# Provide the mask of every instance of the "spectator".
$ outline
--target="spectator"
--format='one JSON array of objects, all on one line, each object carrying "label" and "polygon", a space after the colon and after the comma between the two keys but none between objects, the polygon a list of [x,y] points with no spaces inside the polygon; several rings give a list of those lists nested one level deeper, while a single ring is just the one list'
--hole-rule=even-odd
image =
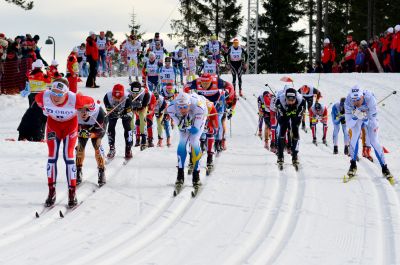
[{"label": "spectator", "polygon": [[87,37],[86,42],[86,52],[87,60],[89,64],[89,75],[86,82],[86,87],[96,88],[100,87],[96,84],[97,68],[97,62],[99,58],[99,53],[96,41],[96,35],[92,30],[89,34],[89,37]]},{"label": "spectator", "polygon": [[356,59],[356,63],[355,61],[356,67],[356,72],[369,72],[370,68],[371,69],[370,65],[372,60],[371,56],[368,50],[368,43],[364,40],[363,39],[360,43],[357,54]]},{"label": "spectator", "polygon": [[324,47],[322,53],[322,60],[323,72],[326,73],[331,73],[332,71],[332,65],[336,58],[336,52],[328,37],[324,41]]},{"label": "spectator", "polygon": [[[98,56],[99,58],[97,66],[99,74],[103,76],[105,76],[106,70],[106,45],[107,39],[106,39],[104,31],[101,31],[99,36],[96,41],[99,55]],[[101,70],[100,68],[101,65]]]},{"label": "spectator", "polygon": [[78,52],[78,56],[77,58],[79,65],[79,75],[82,77],[88,77],[87,60],[85,53],[86,51],[86,47],[85,43],[82,43],[79,48]]},{"label": "spectator", "polygon": [[40,37],[37,35],[36,34],[33,38],[33,40],[35,44],[35,49],[34,49],[36,56],[36,58],[42,60],[42,61],[44,65],[44,66],[48,67],[48,63],[43,59],[40,53],[41,49],[37,46],[38,44],[39,39],[40,41]]},{"label": "spectator", "polygon": [[394,68],[395,72],[400,72],[400,25],[396,25],[394,29],[395,33],[392,43],[392,50],[394,61]]},{"label": "spectator", "polygon": [[323,72],[323,68],[321,64],[321,62],[317,61],[314,68],[314,73],[321,73]]},{"label": "spectator", "polygon": [[382,46],[381,53],[382,51],[383,68],[385,72],[392,72],[393,70],[392,66],[391,51],[391,44],[393,37],[394,30],[393,27],[389,27],[387,30],[385,35],[383,39],[382,37]]},{"label": "spectator", "polygon": [[68,55],[66,76],[69,84],[69,90],[72,92],[77,93],[77,87],[79,71],[79,65],[77,59],[78,48],[74,47],[69,56]]},{"label": "spectator", "polygon": [[48,72],[47,70],[47,74],[51,79],[52,82],[55,79],[61,78],[62,77],[58,71],[58,62],[55,60],[53,60],[50,66]]},{"label": "spectator", "polygon": [[357,55],[357,44],[353,39],[351,35],[348,35],[347,38],[347,43],[344,48],[344,59],[343,63],[344,71],[349,72],[349,73],[354,72],[356,55]]},{"label": "spectator", "polygon": [[51,78],[47,76],[48,75],[43,73],[42,69],[44,66],[43,62],[39,59],[32,64],[32,70],[28,77],[29,83],[30,93],[28,97],[29,101],[29,106],[32,106],[32,104],[35,100],[35,95],[45,90],[49,87],[51,82]]}]

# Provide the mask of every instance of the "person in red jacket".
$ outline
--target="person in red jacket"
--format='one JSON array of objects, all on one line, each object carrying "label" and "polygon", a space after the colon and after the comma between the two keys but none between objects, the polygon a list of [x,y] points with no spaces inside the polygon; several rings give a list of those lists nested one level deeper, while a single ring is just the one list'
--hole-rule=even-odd
[{"label": "person in red jacket", "polygon": [[353,39],[351,35],[348,35],[347,38],[347,43],[344,48],[344,61],[343,65],[345,69],[344,70],[350,73],[353,72],[354,72],[355,66],[355,61],[358,49],[358,45],[357,44]]},{"label": "person in red jacket", "polygon": [[328,38],[327,37],[324,41],[324,46],[322,54],[322,58],[321,58],[324,71],[324,73],[332,73],[332,65],[336,58],[336,51],[335,49]]},{"label": "person in red jacket", "polygon": [[79,64],[77,58],[78,52],[78,48],[74,47],[69,56],[68,55],[66,74],[69,84],[69,90],[72,92],[77,93],[77,87],[79,72]]},{"label": "person in red jacket", "polygon": [[89,75],[86,82],[86,87],[94,88],[98,88],[99,87],[96,83],[97,69],[97,62],[99,58],[99,53],[96,41],[96,34],[92,31],[90,32],[89,33],[89,37],[87,37],[86,42],[86,51],[87,61],[89,64]]},{"label": "person in red jacket", "polygon": [[67,79],[61,78],[53,82],[50,90],[46,90],[36,95],[35,99],[38,105],[43,109],[43,113],[48,117],[47,124],[47,135],[48,155],[47,172],[49,193],[45,203],[47,207],[54,205],[56,198],[57,163],[59,150],[63,141],[63,155],[66,166],[67,177],[69,190],[69,197],[68,206],[71,208],[77,205],[76,190],[76,170],[74,153],[78,134],[78,125],[77,110],[84,108],[92,109],[95,105],[93,98],[80,94],[76,94],[69,91],[69,85]]},{"label": "person in red jacket", "polygon": [[393,70],[391,60],[391,45],[393,37],[394,30],[391,26],[385,33],[385,35],[383,39],[382,40],[382,46],[381,50],[383,62],[383,67],[385,72],[392,72]]},{"label": "person in red jacket", "polygon": [[60,73],[58,71],[58,62],[55,60],[53,60],[50,65],[48,71],[47,69],[47,74],[51,79],[53,82],[55,78],[56,79],[57,79],[62,77]]}]

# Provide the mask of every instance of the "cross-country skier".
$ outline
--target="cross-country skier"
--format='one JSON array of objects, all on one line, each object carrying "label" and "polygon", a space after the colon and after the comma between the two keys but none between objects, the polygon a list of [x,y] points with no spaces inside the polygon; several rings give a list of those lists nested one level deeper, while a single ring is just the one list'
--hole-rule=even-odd
[{"label": "cross-country skier", "polygon": [[111,91],[107,92],[103,99],[109,121],[107,133],[108,134],[109,152],[107,156],[110,160],[114,157],[116,152],[115,147],[115,129],[118,119],[121,119],[124,130],[125,146],[125,158],[128,159],[132,158],[132,154],[131,150],[133,142],[133,133],[131,125],[132,117],[132,102],[129,96],[129,92],[125,90],[124,86],[120,84],[116,84]]},{"label": "cross-country skier", "polygon": [[138,41],[135,35],[130,35],[126,43],[124,44],[123,49],[126,51],[127,55],[128,71],[129,77],[129,81],[131,84],[132,80],[132,76],[135,76],[135,80],[138,81],[139,74],[138,65],[139,61],[138,60],[138,56],[141,51],[142,45],[140,41]]},{"label": "cross-country skier", "polygon": [[77,205],[76,190],[76,169],[74,155],[74,151],[78,133],[78,125],[77,110],[84,108],[94,108],[94,102],[93,98],[70,92],[68,86],[68,80],[61,78],[54,81],[50,89],[37,94],[35,99],[38,105],[43,109],[43,113],[48,116],[47,123],[47,134],[48,156],[47,172],[49,193],[45,203],[48,208],[55,203],[56,197],[57,164],[59,149],[63,141],[63,154],[66,168],[69,192],[69,197],[68,206],[72,208]]},{"label": "cross-country skier", "polygon": [[[322,96],[320,91],[316,88],[311,85],[303,85],[298,91],[303,97],[305,99],[306,103],[306,110],[309,110],[312,106],[314,103],[314,97],[316,100],[317,103]],[[306,118],[305,117],[305,112],[303,113],[302,122],[302,130],[306,131],[306,127],[305,122]],[[310,126],[311,128],[311,124],[310,122]]]},{"label": "cross-country skier", "polygon": [[340,130],[340,126],[341,126],[344,138],[344,154],[347,155],[349,154],[349,138],[348,131],[346,127],[346,122],[344,114],[345,114],[344,103],[346,99],[347,98],[342,98],[341,97],[340,102],[335,103],[332,107],[331,115],[334,128],[333,134],[334,154],[338,154],[338,135]]},{"label": "cross-country skier", "polygon": [[190,143],[191,151],[191,158],[194,168],[192,179],[193,185],[195,189],[198,189],[201,184],[199,174],[200,176],[200,170],[199,166],[202,155],[200,144],[200,138],[203,132],[208,113],[207,109],[206,100],[204,97],[194,93],[192,94],[188,94],[184,92],[180,92],[180,93],[167,109],[168,115],[173,119],[179,130],[180,137],[177,150],[178,162],[178,169],[177,180],[175,184],[178,191],[182,188],[184,181],[184,167],[187,155],[187,147]]},{"label": "cross-country skier", "polygon": [[160,38],[160,34],[157,32],[156,32],[153,39],[148,40],[150,50],[154,50],[155,47],[157,42],[159,42],[161,47],[164,47],[163,43],[164,44],[162,39]]},{"label": "cross-country skier", "polygon": [[[153,94],[156,100],[156,103],[154,109],[154,116],[156,117],[158,138],[157,147],[162,147],[163,145],[163,136],[165,120],[165,111],[168,105],[167,100],[165,100],[163,96],[162,96],[157,90],[153,92]],[[171,137],[167,134],[167,139]]]},{"label": "cross-country skier", "polygon": [[[273,107],[275,98],[273,94],[265,90],[257,99],[258,103],[259,115],[259,120],[258,135],[261,139],[262,135],[262,130],[263,124],[265,124],[264,135],[264,143],[265,141],[264,147],[267,149],[271,149],[272,153],[276,151],[276,129],[277,125],[276,114]],[[271,142],[269,146],[269,139],[271,135]]]},{"label": "cross-country skier", "polygon": [[176,79],[177,73],[176,68],[174,68],[171,64],[171,57],[166,57],[165,60],[165,65],[160,67],[159,70],[159,81],[162,87],[169,83],[176,84]]},{"label": "cross-country skier", "polygon": [[219,126],[218,121],[218,113],[214,105],[215,104],[208,100],[206,102],[207,104],[208,114],[203,134],[202,133],[201,142],[202,149],[203,153],[205,151],[205,147],[207,147],[207,160],[206,164],[208,173],[213,169],[214,165],[213,160],[214,152],[213,148],[214,146],[215,136],[218,131]]},{"label": "cross-country skier", "polygon": [[358,144],[363,124],[366,128],[366,131],[370,139],[371,144],[375,151],[375,153],[382,168],[383,176],[393,185],[395,181],[388,168],[386,163],[383,149],[378,140],[378,129],[379,127],[377,117],[377,105],[375,97],[372,93],[366,90],[362,90],[358,85],[352,87],[345,101],[345,116],[347,129],[351,130],[350,149],[351,164],[348,173],[349,178],[355,176],[357,168],[356,161],[358,150]]},{"label": "cross-country skier", "polygon": [[148,56],[148,59],[145,63],[142,70],[142,78],[144,85],[148,87],[150,91],[156,91],[159,85],[159,66],[154,53],[150,52]]},{"label": "cross-country skier", "polygon": [[300,93],[299,93],[293,88],[289,87],[283,92],[278,94],[275,106],[278,113],[279,134],[278,143],[278,164],[282,167],[284,160],[283,154],[285,143],[285,138],[286,132],[289,126],[291,127],[292,137],[291,141],[291,145],[292,163],[297,166],[298,162],[299,132],[299,127],[303,113],[305,109],[305,100]]},{"label": "cross-country skier", "polygon": [[171,54],[172,58],[173,67],[179,72],[180,80],[181,85],[183,85],[183,81],[184,71],[183,66],[184,54],[184,50],[183,48],[179,48],[179,49]]},{"label": "cross-country skier", "polygon": [[213,58],[213,56],[210,52],[207,56],[207,59],[203,61],[203,62],[199,69],[199,74],[208,73],[212,75],[218,75],[219,73],[218,67],[216,62]]},{"label": "cross-country skier", "polygon": [[85,148],[88,141],[90,139],[92,144],[95,151],[95,156],[97,164],[98,170],[98,182],[99,186],[104,185],[106,181],[105,174],[105,167],[104,150],[101,143],[106,131],[107,119],[105,112],[99,104],[95,104],[94,108],[83,108],[79,110],[78,121],[79,126],[78,133],[78,142],[76,159],[77,175],[77,186],[82,182],[82,169],[83,163],[85,156]]},{"label": "cross-country skier", "polygon": [[316,136],[317,126],[318,122],[321,122],[323,126],[323,136],[322,140],[323,144],[327,145],[326,137],[328,126],[327,121],[328,123],[328,112],[327,107],[322,104],[318,102],[317,102],[313,104],[309,110],[309,116],[311,127],[313,140],[313,144],[317,145],[317,140]]},{"label": "cross-country skier", "polygon": [[221,57],[222,45],[220,41],[219,42],[216,35],[212,35],[210,39],[203,48],[203,53],[205,57],[210,51],[212,53],[214,61],[215,59],[218,65],[221,63]]},{"label": "cross-country skier", "polygon": [[162,46],[160,41],[156,41],[154,49],[150,50],[155,54],[156,58],[157,63],[158,61],[159,66],[162,66],[164,59],[165,55],[168,55],[168,51]]},{"label": "cross-country skier", "polygon": [[193,43],[189,43],[187,49],[185,49],[184,53],[185,63],[187,84],[193,81],[196,77],[197,69],[197,60],[199,56],[199,51],[195,48],[195,44]]},{"label": "cross-country skier", "polygon": [[229,64],[231,71],[233,79],[232,83],[236,92],[236,78],[238,79],[239,89],[239,95],[243,97],[242,88],[242,74],[246,69],[247,67],[245,62],[247,61],[247,53],[240,45],[239,47],[239,42],[238,38],[233,40],[233,44],[229,49],[227,55]]}]

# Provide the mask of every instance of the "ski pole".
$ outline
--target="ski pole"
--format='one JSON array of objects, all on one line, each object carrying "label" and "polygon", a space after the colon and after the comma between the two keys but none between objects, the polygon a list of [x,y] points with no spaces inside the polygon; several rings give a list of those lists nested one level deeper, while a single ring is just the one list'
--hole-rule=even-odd
[{"label": "ski pole", "polygon": [[[378,105],[391,96],[397,94],[397,91],[395,90],[388,95],[382,99],[377,103]],[[384,107],[384,104],[383,105]]]},{"label": "ski pole", "polygon": [[[129,98],[127,96],[124,100],[119,103],[109,112],[104,116],[107,117],[113,112],[122,104]],[[131,101],[135,101],[139,96],[141,96],[142,93],[144,93],[144,88],[143,90]]]},{"label": "ski pole", "polygon": [[232,124],[231,126],[232,119],[229,119],[230,123],[230,138],[232,138]]},{"label": "ski pole", "polygon": [[270,84],[265,84],[266,87],[268,87],[275,97],[276,95],[276,91],[273,90],[275,89],[271,89],[273,88],[268,85]]}]

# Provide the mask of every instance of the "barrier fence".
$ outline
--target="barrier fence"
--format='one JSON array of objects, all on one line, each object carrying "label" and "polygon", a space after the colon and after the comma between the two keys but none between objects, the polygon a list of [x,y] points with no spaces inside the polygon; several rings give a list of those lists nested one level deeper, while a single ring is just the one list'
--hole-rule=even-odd
[{"label": "barrier fence", "polygon": [[28,73],[31,69],[32,63],[32,58],[24,58],[19,60],[0,62],[0,94],[5,94],[10,95],[17,94],[25,88]]}]

